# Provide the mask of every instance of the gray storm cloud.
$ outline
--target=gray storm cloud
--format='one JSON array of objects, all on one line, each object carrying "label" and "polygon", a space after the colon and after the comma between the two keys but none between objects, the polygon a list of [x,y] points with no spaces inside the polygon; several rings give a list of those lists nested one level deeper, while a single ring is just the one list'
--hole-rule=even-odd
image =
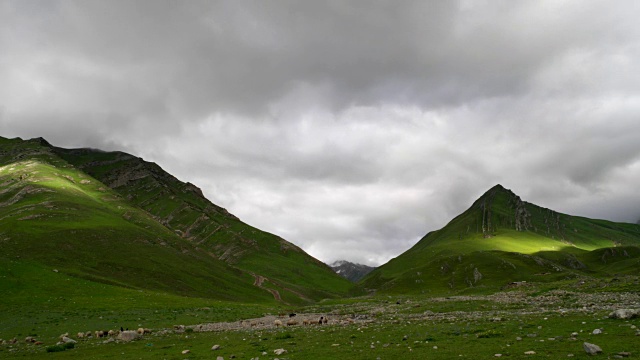
[{"label": "gray storm cloud", "polygon": [[400,2],[196,1],[29,1],[7,0],[0,2],[0,131],[2,136],[42,137],[59,146],[126,150],[156,162],[182,180],[198,184],[212,201],[226,208],[250,224],[285,237],[326,262],[343,258],[377,266],[407,249],[426,233],[442,226],[497,182],[529,201],[567,213],[634,223],[640,218],[640,196],[635,188],[640,172],[640,27],[635,16],[640,8],[638,2],[568,1],[495,1]]}]

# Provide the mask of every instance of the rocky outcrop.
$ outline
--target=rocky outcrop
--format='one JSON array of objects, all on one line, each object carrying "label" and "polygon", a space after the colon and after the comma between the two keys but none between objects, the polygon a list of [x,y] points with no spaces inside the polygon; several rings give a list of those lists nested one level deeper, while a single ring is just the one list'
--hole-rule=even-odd
[{"label": "rocky outcrop", "polygon": [[524,202],[519,198],[521,197],[516,196],[515,211],[515,217],[514,222],[516,231],[525,231],[532,227],[531,222],[531,215],[528,211],[526,207]]}]

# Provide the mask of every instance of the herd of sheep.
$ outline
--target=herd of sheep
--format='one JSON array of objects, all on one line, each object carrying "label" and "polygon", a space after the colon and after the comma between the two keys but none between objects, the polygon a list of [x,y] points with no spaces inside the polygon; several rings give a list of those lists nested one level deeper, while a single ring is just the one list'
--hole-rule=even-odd
[{"label": "herd of sheep", "polygon": [[[174,326],[174,331],[179,332],[188,331],[213,331],[226,329],[230,330],[234,328],[261,328],[273,326],[277,328],[287,326],[292,326],[301,325],[305,326],[316,325],[348,325],[356,322],[350,317],[339,317],[331,319],[327,316],[311,315],[296,316],[296,314],[289,314],[289,318],[282,314],[278,317],[268,316],[258,319],[246,320],[235,322],[236,326],[232,326],[233,323],[218,323],[194,325],[190,326],[178,325]],[[121,340],[122,341],[130,341],[152,332],[150,329],[141,327],[136,330],[132,330],[120,328],[119,330],[102,330],[79,332],[75,335],[77,339],[101,338],[105,338],[109,341]],[[59,336],[59,344],[78,341],[69,337],[69,333],[64,333]],[[42,344],[42,342],[36,340],[35,337],[28,336],[24,339],[28,343]],[[0,340],[0,344],[14,344],[18,342],[17,337],[10,340]]]},{"label": "herd of sheep", "polygon": [[[97,330],[92,333],[91,331],[83,332],[78,332],[76,337],[80,339],[84,338],[88,338],[93,337],[97,338],[110,337],[120,337],[124,333],[130,333],[142,336],[142,335],[151,333],[151,329],[139,328],[135,331],[129,330],[125,330],[121,328],[120,330]],[[68,336],[68,334],[63,334],[60,338]]]},{"label": "herd of sheep", "polygon": [[[302,325],[307,325],[320,324],[318,325],[328,324],[329,320],[328,317],[321,316],[317,319],[312,319],[304,318],[302,321]],[[289,320],[285,322],[286,326],[294,326],[299,324],[298,320],[295,318],[296,314],[290,314]],[[277,318],[274,322],[274,326],[279,327],[283,326],[283,322]]]}]

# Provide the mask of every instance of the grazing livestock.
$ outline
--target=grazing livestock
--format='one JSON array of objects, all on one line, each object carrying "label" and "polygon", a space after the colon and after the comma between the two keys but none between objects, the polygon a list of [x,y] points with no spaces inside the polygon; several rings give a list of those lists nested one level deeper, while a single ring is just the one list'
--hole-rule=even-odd
[{"label": "grazing livestock", "polygon": [[286,324],[287,326],[291,326],[296,325],[298,324],[297,320],[293,319],[289,319]]},{"label": "grazing livestock", "polygon": [[274,325],[277,327],[279,327],[283,325],[281,321],[276,319],[274,322]]}]

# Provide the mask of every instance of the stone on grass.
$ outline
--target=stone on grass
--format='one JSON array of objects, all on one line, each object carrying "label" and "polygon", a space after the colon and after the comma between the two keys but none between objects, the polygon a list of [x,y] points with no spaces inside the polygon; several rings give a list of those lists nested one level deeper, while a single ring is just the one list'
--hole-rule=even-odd
[{"label": "stone on grass", "polygon": [[77,341],[68,337],[65,336],[61,339],[63,343],[75,343],[73,344],[77,343]]},{"label": "stone on grass", "polygon": [[190,350],[186,349],[188,350],[184,350],[181,352],[184,356],[184,354],[189,354],[190,352]]},{"label": "stone on grass", "polygon": [[592,334],[595,335],[601,334],[602,332],[602,330],[600,329],[597,329],[593,330]]},{"label": "stone on grass", "polygon": [[609,317],[615,319],[630,319],[638,317],[640,317],[640,309],[619,309],[614,311],[609,314]]},{"label": "stone on grass", "polygon": [[277,355],[281,355],[287,353],[287,350],[286,350],[282,348],[274,350],[274,354]]},{"label": "stone on grass", "polygon": [[523,353],[526,355],[534,355],[537,353],[534,351],[527,351]]},{"label": "stone on grass", "polygon": [[128,330],[126,331],[120,332],[120,334],[118,336],[118,340],[124,341],[127,342],[135,340],[139,338],[139,336],[137,332],[136,331]]},{"label": "stone on grass", "polygon": [[602,352],[602,349],[597,345],[585,342],[583,343],[583,347],[586,353],[590,355],[594,355]]},{"label": "stone on grass", "polygon": [[216,344],[217,345],[213,345],[211,349],[212,350],[219,350],[221,348],[220,345]]}]

